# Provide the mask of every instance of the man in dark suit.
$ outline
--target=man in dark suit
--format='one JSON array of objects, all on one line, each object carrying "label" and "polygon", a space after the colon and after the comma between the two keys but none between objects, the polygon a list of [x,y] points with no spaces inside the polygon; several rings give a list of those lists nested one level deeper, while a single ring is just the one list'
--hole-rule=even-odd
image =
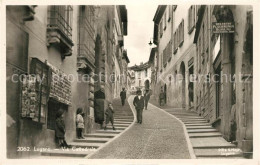
[{"label": "man in dark suit", "polygon": [[124,106],[126,97],[126,92],[124,87],[120,93],[121,100],[122,106]]},{"label": "man in dark suit", "polygon": [[133,103],[134,107],[135,106],[137,114],[137,119],[138,123],[142,124],[142,115],[144,107],[144,97],[140,94],[142,94],[141,90],[138,90],[137,92],[137,96],[135,96]]}]

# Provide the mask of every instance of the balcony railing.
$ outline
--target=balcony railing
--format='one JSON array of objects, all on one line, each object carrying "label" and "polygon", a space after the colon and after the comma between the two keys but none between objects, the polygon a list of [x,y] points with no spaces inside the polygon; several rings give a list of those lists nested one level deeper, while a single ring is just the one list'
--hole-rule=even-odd
[{"label": "balcony railing", "polygon": [[48,19],[48,27],[57,28],[66,36],[71,40],[72,38],[72,30],[71,26],[72,14],[72,7],[70,6],[50,6],[50,7],[48,11],[49,16]]}]

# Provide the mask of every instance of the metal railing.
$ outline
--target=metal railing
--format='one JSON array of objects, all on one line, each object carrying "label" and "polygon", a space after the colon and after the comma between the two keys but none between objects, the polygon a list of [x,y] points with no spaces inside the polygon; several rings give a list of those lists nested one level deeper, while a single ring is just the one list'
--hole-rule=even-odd
[{"label": "metal railing", "polygon": [[72,30],[71,26],[72,16],[72,7],[70,6],[50,6],[48,10],[48,27],[55,27],[59,29],[62,33],[70,39],[72,39]]}]

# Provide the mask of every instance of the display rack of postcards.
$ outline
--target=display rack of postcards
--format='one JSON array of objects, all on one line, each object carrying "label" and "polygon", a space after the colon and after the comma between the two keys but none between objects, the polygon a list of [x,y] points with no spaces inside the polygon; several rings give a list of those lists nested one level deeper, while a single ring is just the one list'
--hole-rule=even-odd
[{"label": "display rack of postcards", "polygon": [[25,118],[35,118],[36,116],[35,114],[38,112],[40,103],[38,90],[36,90],[36,77],[32,75],[25,75],[24,77],[23,75],[22,88],[22,92],[21,103],[22,101],[21,108],[21,116]]},{"label": "display rack of postcards", "polygon": [[67,75],[63,72],[52,65],[50,63],[46,62],[49,67],[51,68],[52,72],[52,76],[50,92],[50,97],[62,103],[67,105],[71,105],[71,83],[69,80]]},{"label": "display rack of postcards", "polygon": [[31,119],[36,122],[45,123],[46,121],[46,114],[48,102],[49,95],[50,89],[50,70],[48,66],[44,63],[40,61],[40,60],[36,58],[32,58],[30,72],[30,74],[35,76],[36,78],[36,85],[35,83],[36,89],[37,97],[39,101],[39,105],[36,109],[35,117]]}]

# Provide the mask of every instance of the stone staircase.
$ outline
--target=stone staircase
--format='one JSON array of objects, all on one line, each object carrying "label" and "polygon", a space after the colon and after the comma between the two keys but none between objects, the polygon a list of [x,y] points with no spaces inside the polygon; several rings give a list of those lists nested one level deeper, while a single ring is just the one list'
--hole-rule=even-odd
[{"label": "stone staircase", "polygon": [[243,155],[242,151],[233,144],[230,143],[225,140],[220,132],[211,126],[211,124],[206,121],[203,117],[199,116],[196,112],[188,111],[180,109],[165,109],[165,111],[173,115],[183,122],[186,127],[189,136],[195,155],[198,159],[213,159],[211,158],[218,159],[243,159]]},{"label": "stone staircase", "polygon": [[91,154],[101,147],[124,131],[127,128],[134,122],[134,117],[129,105],[126,100],[126,103],[124,107],[122,107],[121,102],[118,98],[113,101],[114,112],[115,110],[114,117],[114,125],[116,129],[117,130],[113,130],[111,124],[109,123],[106,130],[102,129],[96,130],[95,133],[87,134],[84,135],[86,139],[75,139],[71,142],[67,143],[73,147],[70,149],[53,149],[50,151],[42,152],[40,158],[73,158],[73,159],[78,158],[83,158],[90,154]]}]

